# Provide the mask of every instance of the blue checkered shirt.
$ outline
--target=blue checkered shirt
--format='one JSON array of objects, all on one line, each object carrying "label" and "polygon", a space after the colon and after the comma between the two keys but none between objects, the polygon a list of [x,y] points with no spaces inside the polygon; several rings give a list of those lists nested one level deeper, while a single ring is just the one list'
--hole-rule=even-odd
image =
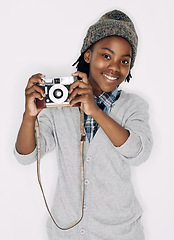
[{"label": "blue checkered shirt", "polygon": [[[115,101],[119,98],[120,94],[121,91],[118,91],[116,87],[115,89],[110,92],[103,92],[100,96],[96,97],[95,96],[95,101],[101,110],[107,114],[111,111],[112,106]],[[86,134],[89,141],[90,142],[93,138],[97,131],[100,126],[99,125],[93,118],[85,114],[84,118],[84,122]]]}]

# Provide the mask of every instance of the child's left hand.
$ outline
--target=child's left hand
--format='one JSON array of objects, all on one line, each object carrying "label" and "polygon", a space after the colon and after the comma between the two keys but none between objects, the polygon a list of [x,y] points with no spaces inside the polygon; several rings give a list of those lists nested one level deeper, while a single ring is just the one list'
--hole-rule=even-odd
[{"label": "child's left hand", "polygon": [[72,107],[80,106],[81,109],[88,115],[92,117],[94,116],[99,109],[99,108],[95,102],[93,93],[92,86],[90,85],[86,74],[78,71],[74,73],[71,75],[78,77],[79,77],[83,80],[78,80],[71,84],[69,90],[69,94],[70,94],[69,98],[69,102]]},{"label": "child's left hand", "polygon": [[95,119],[96,121],[100,126],[106,134],[113,144],[113,145],[118,147],[125,143],[128,138],[130,134],[128,130],[123,127],[114,120],[100,109],[95,102],[92,87],[89,82],[86,74],[79,71],[71,75],[76,76],[82,78],[82,80],[78,80],[74,82],[74,83],[70,85],[69,94],[70,92],[69,102],[71,106],[80,106],[81,109],[88,115]]}]

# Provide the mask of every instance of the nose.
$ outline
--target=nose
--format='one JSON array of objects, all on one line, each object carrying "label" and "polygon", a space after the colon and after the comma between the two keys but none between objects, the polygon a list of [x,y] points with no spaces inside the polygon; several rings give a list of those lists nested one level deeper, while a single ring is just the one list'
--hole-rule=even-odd
[{"label": "nose", "polygon": [[118,72],[120,71],[120,66],[118,61],[114,60],[113,61],[109,63],[108,68],[113,71]]}]

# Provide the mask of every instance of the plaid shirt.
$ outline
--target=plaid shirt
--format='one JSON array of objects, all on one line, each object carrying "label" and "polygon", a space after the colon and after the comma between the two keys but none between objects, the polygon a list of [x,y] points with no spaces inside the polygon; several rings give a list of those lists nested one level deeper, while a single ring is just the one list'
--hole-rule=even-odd
[{"label": "plaid shirt", "polygon": [[[118,91],[116,87],[115,89],[110,92],[106,93],[107,92],[103,92],[100,96],[96,97],[95,96],[95,101],[101,110],[107,114],[111,111],[112,106],[115,101],[119,98],[120,94],[121,91]],[[98,124],[93,118],[85,114],[84,119],[85,129],[87,137],[89,141],[90,142],[93,138],[97,131],[100,126]]]}]

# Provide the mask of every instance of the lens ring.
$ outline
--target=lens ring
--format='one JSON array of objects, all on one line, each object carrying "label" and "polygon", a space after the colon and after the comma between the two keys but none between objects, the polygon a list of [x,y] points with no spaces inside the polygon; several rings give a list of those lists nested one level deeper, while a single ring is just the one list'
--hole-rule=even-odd
[{"label": "lens ring", "polygon": [[[59,104],[65,102],[65,101],[68,97],[68,89],[63,85],[59,84],[55,84],[50,88],[49,92],[49,96],[52,102]],[[58,98],[57,99],[54,95],[54,92],[57,90],[62,91],[63,95],[62,93],[62,97]]]}]

